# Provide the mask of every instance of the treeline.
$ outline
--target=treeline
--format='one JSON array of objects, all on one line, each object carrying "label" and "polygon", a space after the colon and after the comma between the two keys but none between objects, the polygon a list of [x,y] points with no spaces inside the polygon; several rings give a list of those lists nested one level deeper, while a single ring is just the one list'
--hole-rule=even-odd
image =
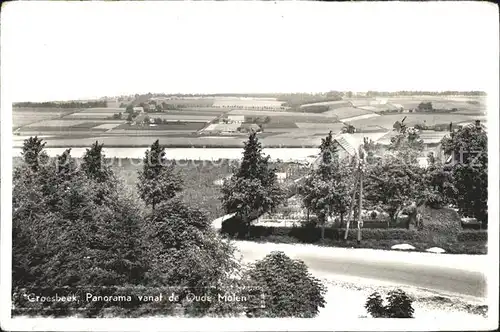
[{"label": "treeline", "polygon": [[342,99],[345,94],[342,92],[334,91],[326,93],[318,93],[314,94],[310,93],[302,93],[280,94],[275,97],[280,101],[285,102],[285,106],[293,108],[297,108],[305,104],[321,102],[325,102],[338,101],[342,100]]},{"label": "treeline", "polygon": [[[23,163],[14,169],[12,212],[13,245],[12,252],[13,315],[107,317],[133,317],[159,315],[207,316],[288,317],[313,317],[324,304],[325,286],[310,274],[303,262],[291,259],[281,252],[274,252],[244,269],[235,257],[235,246],[215,231],[202,208],[183,199],[184,180],[175,163],[166,159],[165,150],[156,140],[144,155],[135,190],[128,188],[105,161],[102,144],[94,143],[78,161],[71,156],[71,148],[54,158],[49,158],[45,151],[45,143],[35,136],[25,140],[22,150]],[[69,302],[31,301],[24,294],[43,296],[76,296],[79,300]],[[157,296],[161,293],[165,296],[175,295],[173,300],[141,300],[140,296]],[[256,167],[247,163],[245,158],[237,173],[242,174]],[[192,301],[194,296],[212,300],[204,301]],[[256,170],[264,174],[272,175],[261,168]]]},{"label": "treeline", "polygon": [[22,102],[14,103],[12,107],[20,107],[43,108],[107,108],[107,100],[97,100],[95,101],[87,101],[83,102],[79,101],[54,102]]},{"label": "treeline", "polygon": [[401,91],[394,92],[374,91],[367,91],[366,95],[371,97],[380,96],[385,97],[408,96],[420,96],[418,95],[436,96],[486,96],[486,92],[482,91],[406,91]]}]

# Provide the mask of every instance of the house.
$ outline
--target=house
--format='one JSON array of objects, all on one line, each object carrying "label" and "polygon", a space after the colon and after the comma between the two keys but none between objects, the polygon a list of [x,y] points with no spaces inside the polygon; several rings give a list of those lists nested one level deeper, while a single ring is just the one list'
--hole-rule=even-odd
[{"label": "house", "polygon": [[133,111],[135,112],[139,112],[140,113],[144,112],[144,108],[140,106],[135,106],[137,107],[133,107]]},{"label": "house", "polygon": [[[337,148],[337,153],[340,159],[351,158],[356,156],[358,150],[361,145],[364,144],[364,140],[367,139],[376,142],[378,141],[380,137],[386,135],[386,132],[373,132],[371,133],[355,133],[351,134],[347,133],[343,133],[338,135],[333,139],[335,147]],[[317,156],[312,164],[312,167],[315,168],[318,166],[321,160],[321,156]]]},{"label": "house", "polygon": [[487,131],[487,126],[483,123],[480,122],[480,120],[476,120],[475,122],[464,122],[457,124],[461,127],[464,128],[468,128],[481,127],[482,130]]},{"label": "house", "polygon": [[[443,157],[442,142],[443,138],[448,137],[450,133],[447,131],[421,130],[420,129],[419,133],[424,145],[424,149],[420,158],[419,156],[419,164],[425,167],[427,164],[427,156],[430,152],[436,157]],[[388,146],[391,142],[391,138],[396,136],[398,133],[394,131],[389,132],[378,140],[377,143],[384,146]]]},{"label": "house", "polygon": [[237,132],[240,125],[239,123],[228,123],[226,124],[217,124],[215,131],[217,131],[223,133],[235,133]]},{"label": "house", "polygon": [[228,118],[228,122],[233,123],[240,123],[240,124],[244,122],[245,120],[245,116],[243,115],[229,115]]}]

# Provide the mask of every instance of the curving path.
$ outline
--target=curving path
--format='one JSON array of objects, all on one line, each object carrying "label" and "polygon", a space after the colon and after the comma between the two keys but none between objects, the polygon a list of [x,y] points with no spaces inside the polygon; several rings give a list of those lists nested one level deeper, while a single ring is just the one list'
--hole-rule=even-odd
[{"label": "curving path", "polygon": [[262,258],[272,251],[277,250],[285,252],[289,257],[302,259],[313,273],[340,275],[373,279],[393,283],[397,285],[407,285],[431,290],[443,293],[448,293],[483,298],[487,296],[486,278],[482,271],[487,271],[486,255],[454,255],[408,252],[389,251],[365,249],[331,248],[308,245],[299,245],[264,243],[258,243],[246,241],[234,241],[242,256],[243,262],[249,262]]}]

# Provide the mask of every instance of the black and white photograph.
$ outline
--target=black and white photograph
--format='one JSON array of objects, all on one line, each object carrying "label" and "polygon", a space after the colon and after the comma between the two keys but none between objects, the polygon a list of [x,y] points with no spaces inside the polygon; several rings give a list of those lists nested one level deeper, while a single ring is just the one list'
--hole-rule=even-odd
[{"label": "black and white photograph", "polygon": [[108,2],[35,1],[4,3],[1,14],[1,217],[0,328],[7,331],[159,330],[174,331],[381,331],[494,330],[498,328],[498,240],[499,42],[498,5],[484,2],[317,2],[313,1],[241,2],[140,1]]}]

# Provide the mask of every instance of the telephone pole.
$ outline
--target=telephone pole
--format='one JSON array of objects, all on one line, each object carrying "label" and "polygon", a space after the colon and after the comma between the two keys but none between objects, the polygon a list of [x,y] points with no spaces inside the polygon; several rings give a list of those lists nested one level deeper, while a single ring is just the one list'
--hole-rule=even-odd
[{"label": "telephone pole", "polygon": [[359,200],[358,213],[357,234],[357,243],[360,244],[361,240],[361,228],[363,223],[362,218],[362,205],[363,185],[363,175],[362,164],[360,160],[359,173]]},{"label": "telephone pole", "polygon": [[[365,156],[365,154],[360,145],[358,152],[355,156],[356,160],[355,175],[355,182],[353,186],[353,189],[351,202],[348,216],[346,228],[344,236],[344,240],[347,240],[348,236],[349,229],[351,217],[353,216],[355,200],[356,198],[356,191],[360,192],[359,193],[358,210],[357,233],[357,239],[358,245],[361,241],[362,237],[361,232],[361,228],[363,224],[362,217],[362,205],[363,201],[362,197],[363,193],[363,171]],[[359,182],[359,188],[357,187]]]}]

